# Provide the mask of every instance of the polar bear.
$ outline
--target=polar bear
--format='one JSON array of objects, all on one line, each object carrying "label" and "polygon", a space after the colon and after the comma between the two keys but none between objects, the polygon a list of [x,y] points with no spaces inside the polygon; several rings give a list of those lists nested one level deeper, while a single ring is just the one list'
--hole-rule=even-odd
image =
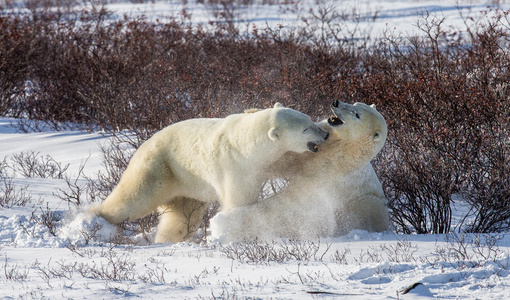
[{"label": "polar bear", "polygon": [[386,201],[381,185],[370,162],[382,148],[387,136],[387,125],[382,115],[376,110],[374,105],[369,106],[362,103],[348,104],[336,100],[331,106],[334,115],[318,124],[330,132],[329,140],[319,146],[319,152],[315,155],[288,153],[279,160],[272,169],[277,177],[288,177],[288,185],[269,198],[249,206],[240,207],[229,211],[222,211],[211,220],[211,230],[212,238],[228,242],[250,239],[269,240],[280,237],[299,239],[336,236],[348,233],[351,229],[362,229],[372,231],[384,231],[388,229],[389,219]]},{"label": "polar bear", "polygon": [[191,213],[190,218],[201,219],[204,209],[202,203],[218,201],[223,209],[229,209],[252,203],[257,200],[260,184],[268,179],[264,171],[289,150],[297,153],[316,152],[317,146],[328,138],[329,133],[314,123],[307,115],[277,103],[274,107],[251,113],[234,114],[224,118],[210,118],[192,119],[173,124],[160,131],[141,145],[131,159],[118,184],[100,206],[94,209],[96,214],[115,224],[140,218],[158,209],[162,213],[160,219],[156,235],[155,242],[178,242],[183,240],[188,233],[180,222],[173,219],[182,218],[182,214]]}]

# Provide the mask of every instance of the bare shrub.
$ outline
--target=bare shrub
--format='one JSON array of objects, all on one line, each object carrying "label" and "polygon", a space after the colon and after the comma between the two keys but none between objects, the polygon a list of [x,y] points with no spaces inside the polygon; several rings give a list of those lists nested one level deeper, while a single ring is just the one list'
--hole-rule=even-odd
[{"label": "bare shrub", "polygon": [[[467,176],[467,181],[465,187],[464,197],[471,206],[471,210],[464,218],[472,218],[466,227],[466,231],[482,233],[499,232],[507,231],[510,227],[510,191],[508,188],[510,185],[510,148],[508,143],[503,142],[507,137],[484,137],[484,146],[481,148],[478,156],[472,160],[472,164]],[[494,135],[489,132],[489,136]]]},{"label": "bare shrub", "polygon": [[321,249],[320,239],[319,242],[291,240],[283,240],[279,242],[273,241],[269,243],[261,242],[254,240],[252,241],[246,241],[238,243],[233,243],[226,246],[220,246],[219,251],[226,257],[230,259],[246,263],[261,263],[266,264],[270,262],[282,262],[292,260],[308,262],[311,260],[322,260],[325,254],[328,252],[331,245],[325,245],[326,249]]},{"label": "bare shrub", "polygon": [[414,247],[410,241],[403,239],[405,240],[398,240],[395,244],[391,245],[384,244],[380,245],[381,250],[385,252],[387,256],[389,261],[394,262],[414,262],[417,260],[414,254],[418,251],[415,245]]},{"label": "bare shrub", "polygon": [[3,178],[7,177],[7,172],[8,166],[7,161],[7,157],[4,157],[2,161],[0,161],[0,178],[4,179]]},{"label": "bare shrub", "polygon": [[[367,48],[371,43],[371,36],[373,29],[373,23],[377,18],[379,12],[368,12],[363,15],[354,8],[351,12],[344,8],[340,8],[333,4],[318,3],[315,7],[311,9],[309,14],[302,19],[306,26],[301,28],[300,35],[308,38],[318,49],[329,49],[338,47],[340,44],[343,48],[355,50]],[[356,26],[350,26],[352,21]]]},{"label": "bare shrub", "polygon": [[50,209],[48,205],[44,211],[41,207],[40,210],[40,215],[36,210],[32,212],[30,219],[28,221],[28,226],[24,224],[24,222],[19,221],[19,225],[26,235],[37,238],[43,238],[36,230],[36,225],[40,225],[47,229],[49,233],[53,236],[57,236],[58,229],[61,225],[61,220],[63,219],[63,215],[61,212],[57,212]]},{"label": "bare shrub", "polygon": [[[26,78],[18,81],[24,86],[22,97],[11,104],[30,118],[50,122],[56,129],[65,127],[66,122],[74,122],[90,129],[96,126],[112,131],[133,130],[144,140],[155,131],[174,122],[193,117],[208,117],[223,116],[232,112],[240,112],[249,107],[268,107],[277,100],[288,104],[308,94],[313,98],[319,97],[325,103],[324,92],[331,96],[332,92],[314,87],[317,83],[326,82],[331,87],[334,81],[329,75],[335,74],[336,63],[330,64],[332,57],[339,63],[343,55],[328,56],[326,51],[308,49],[299,45],[292,45],[292,40],[280,38],[276,41],[272,41],[276,36],[256,34],[253,38],[234,36],[223,30],[208,32],[190,29],[179,22],[161,23],[151,23],[140,20],[117,20],[111,25],[106,24],[107,13],[99,8],[89,12],[76,12],[76,18],[63,20],[64,16],[59,14],[45,15],[44,11],[32,17],[42,23],[26,32],[20,29],[33,27],[29,17],[19,16],[9,16],[2,20],[7,33],[6,40],[18,35],[22,39],[33,38],[30,34],[34,33],[36,39],[23,53],[43,54],[43,49],[51,49],[48,55],[34,56],[33,60],[29,59]],[[7,54],[2,58],[15,69],[22,69],[22,65]]]},{"label": "bare shrub", "polygon": [[[80,165],[78,172],[74,179],[69,175],[65,175],[64,179],[67,185],[67,189],[58,188],[56,193],[53,194],[58,198],[68,203],[68,205],[73,205],[76,207],[80,206],[84,202],[84,198],[87,198],[88,186],[84,181],[85,176],[84,176],[83,172],[86,162]],[[93,200],[91,199],[89,202]]]},{"label": "bare shrub", "polygon": [[391,156],[385,157],[387,165],[381,164],[382,168],[391,165],[381,177],[385,185],[385,193],[389,200],[389,205],[393,222],[398,226],[396,230],[406,233],[446,233],[450,231],[452,214],[451,199],[456,187],[451,178],[455,176],[452,169],[443,167],[448,164],[440,153],[429,151],[417,143],[413,143],[411,138],[403,137],[398,149],[387,150],[394,151]]},{"label": "bare shrub", "polygon": [[[443,27],[443,20],[427,15],[419,25],[425,34],[425,38],[410,38],[406,40],[390,37],[381,49],[382,60],[393,63],[393,69],[383,68],[393,77],[384,94],[377,94],[390,127],[390,135],[387,146],[376,164],[392,211],[392,218],[400,232],[437,233],[448,233],[451,228],[451,212],[452,194],[463,194],[472,207],[476,222],[467,228],[471,231],[496,231],[508,225],[507,209],[500,207],[509,199],[503,188],[508,176],[499,171],[507,168],[508,161],[501,158],[508,142],[503,136],[508,129],[508,97],[499,92],[506,87],[500,83],[507,80],[508,74],[503,71],[500,62],[507,54],[503,47],[509,44],[508,33],[502,28],[508,28],[508,20],[496,18],[497,22],[478,31],[471,27],[469,40],[463,40],[467,36]],[[375,83],[387,81],[386,75],[380,75]],[[466,48],[466,43],[474,46]]]},{"label": "bare shrub", "polygon": [[60,226],[60,222],[63,218],[63,217],[62,213],[57,212],[53,211],[47,206],[45,210],[41,209],[40,208],[41,214],[34,218],[34,213],[32,216],[36,223],[43,225],[47,228],[50,234],[54,236],[57,236],[57,231]]},{"label": "bare shrub", "polygon": [[431,261],[429,257],[427,258],[428,262],[433,264],[446,262],[461,270],[468,268],[482,267],[489,263],[498,263],[503,269],[508,269],[508,265],[501,265],[498,261],[502,252],[498,245],[498,237],[494,235],[479,234],[475,235],[469,234],[463,234],[452,233],[445,235],[445,244],[437,244],[433,253],[431,253],[436,259]]},{"label": "bare shrub", "polygon": [[370,246],[369,245],[366,249],[362,249],[358,257],[354,257],[354,261],[359,264],[360,263],[380,263],[386,261],[386,259],[383,255],[383,254],[378,247]]},{"label": "bare shrub", "polygon": [[349,263],[347,259],[347,258],[349,254],[350,256],[351,252],[350,248],[345,248],[342,250],[336,250],[332,257],[332,260],[336,263],[344,265],[350,264]]},{"label": "bare shrub", "polygon": [[17,186],[14,182],[12,178],[2,177],[0,179],[0,207],[5,208],[10,208],[14,206],[25,206],[32,201],[32,196],[27,192],[28,186]]},{"label": "bare shrub", "polygon": [[67,249],[81,257],[91,258],[95,256],[97,254],[97,250],[96,250],[93,248],[82,247],[82,245],[78,243],[68,243],[66,246]]},{"label": "bare shrub", "polygon": [[136,265],[132,258],[130,253],[128,252],[119,253],[112,248],[102,248],[101,256],[104,258],[97,263],[93,261],[92,265],[86,264],[80,264],[78,271],[83,277],[98,279],[109,281],[121,281],[119,282],[135,280],[136,276],[135,267]]},{"label": "bare shrub", "polygon": [[28,278],[29,272],[30,274],[30,269],[26,267],[23,270],[17,263],[13,266],[8,263],[8,259],[6,256],[2,267],[4,280],[8,281],[21,282],[25,282]]},{"label": "bare shrub", "polygon": [[43,156],[38,152],[32,150],[30,151],[24,151],[17,154],[13,154],[11,158],[12,164],[11,166],[14,171],[25,177],[32,178],[32,177],[39,178],[45,178],[62,179],[66,170],[69,168],[69,164],[62,166],[62,164],[56,161],[49,155]]}]

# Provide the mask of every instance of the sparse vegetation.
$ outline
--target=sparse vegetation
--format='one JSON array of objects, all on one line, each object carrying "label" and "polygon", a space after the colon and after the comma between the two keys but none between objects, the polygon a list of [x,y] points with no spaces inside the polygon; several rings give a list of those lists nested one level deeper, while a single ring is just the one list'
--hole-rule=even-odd
[{"label": "sparse vegetation", "polygon": [[[404,233],[447,233],[451,231],[452,197],[460,194],[471,206],[464,228],[471,232],[497,232],[510,228],[508,181],[510,177],[509,116],[510,107],[509,34],[510,21],[507,12],[490,9],[479,19],[465,18],[466,31],[443,26],[444,19],[426,14],[417,24],[422,36],[394,36],[388,31],[382,39],[372,39],[370,27],[350,29],[344,26],[346,19],[360,17],[337,8],[320,6],[304,19],[303,26],[294,28],[254,28],[244,33],[234,23],[236,5],[251,5],[249,1],[209,1],[204,4],[214,7],[218,21],[203,27],[192,25],[185,12],[181,12],[171,21],[164,23],[126,17],[113,19],[107,9],[94,3],[81,10],[73,9],[71,5],[49,10],[46,2],[28,1],[29,14],[2,14],[0,22],[0,115],[31,119],[35,130],[40,122],[59,130],[71,126],[86,129],[102,128],[119,136],[121,141],[104,150],[106,172],[87,184],[67,179],[71,194],[59,193],[75,206],[83,203],[83,192],[88,193],[88,202],[102,200],[116,183],[130,156],[123,144],[136,148],[154,132],[171,123],[194,117],[219,117],[251,107],[267,107],[278,101],[318,118],[327,117],[329,104],[336,99],[374,103],[386,118],[390,129],[387,145],[375,162],[376,170],[384,186],[396,231]],[[12,156],[13,170],[25,176],[62,178],[67,167],[35,152]],[[148,225],[139,225],[145,232],[156,216],[149,216]],[[0,175],[5,173],[5,160],[0,166]],[[4,195],[10,190],[5,180]]]},{"label": "sparse vegetation", "polygon": [[[241,30],[236,19],[239,7],[254,3],[248,0],[231,1],[201,0],[218,18],[206,27],[193,27],[184,11],[167,24],[132,18],[111,19],[111,13],[99,5],[89,7],[87,12],[73,9],[72,1],[59,1],[61,9],[49,10],[43,6],[55,1],[25,1],[29,12],[22,14],[0,14],[0,116],[21,117],[20,130],[63,129],[103,130],[118,137],[102,149],[104,170],[89,179],[80,167],[78,174],[69,176],[68,167],[41,152],[20,152],[0,160],[0,209],[31,205],[41,200],[32,198],[28,187],[18,183],[18,176],[55,179],[64,184],[54,195],[72,210],[103,201],[118,181],[134,150],[154,132],[167,125],[191,117],[220,117],[252,107],[267,107],[278,101],[318,118],[327,118],[332,100],[375,103],[386,119],[391,132],[386,146],[374,163],[387,195],[396,233],[442,233],[431,251],[420,250],[410,235],[394,241],[367,241],[367,245],[332,244],[310,241],[279,240],[271,242],[250,241],[225,245],[204,243],[210,220],[219,206],[211,204],[195,241],[204,246],[146,247],[133,253],[132,246],[142,239],[149,244],[158,215],[119,225],[119,233],[105,241],[100,223],[80,232],[79,241],[70,241],[65,249],[50,249],[56,252],[20,261],[13,236],[2,235],[0,271],[0,282],[20,298],[70,297],[86,290],[97,296],[100,289],[116,297],[153,292],[201,290],[207,299],[268,296],[291,289],[314,296],[361,296],[352,283],[379,284],[372,292],[383,294],[385,281],[429,280],[431,289],[455,286],[480,294],[500,285],[508,274],[510,263],[508,250],[498,243],[500,234],[510,229],[510,123],[509,13],[490,9],[480,20],[466,18],[467,32],[445,27],[442,19],[427,15],[418,23],[424,37],[393,36],[388,32],[384,38],[375,40],[368,27],[348,32],[342,22],[353,15],[334,7],[322,7],[305,20],[301,28],[252,28]],[[56,240],[63,223],[63,213],[48,206],[35,209],[31,216],[15,216],[19,233],[34,243],[48,237]],[[458,232],[452,228],[452,211],[455,198],[467,202],[468,208]],[[284,181],[269,182],[261,192],[263,199],[286,185]],[[173,262],[195,259],[201,264],[182,266]],[[272,4],[292,1],[262,0]],[[61,250],[68,256],[57,258]],[[0,6],[12,2],[0,0]],[[336,286],[350,287],[337,291]]]},{"label": "sparse vegetation", "polygon": [[23,186],[15,185],[12,178],[4,177],[0,177],[0,208],[9,208],[15,206],[24,206],[32,201],[32,197],[27,191],[28,186]]},{"label": "sparse vegetation", "polygon": [[279,263],[291,260],[306,262],[312,261],[321,261],[329,250],[331,245],[326,244],[321,247],[321,242],[304,241],[294,240],[283,240],[278,242],[274,241],[269,243],[255,240],[251,241],[245,241],[241,243],[235,243],[224,246],[220,246],[219,250],[225,257],[231,259],[246,263],[263,264],[267,264],[271,262],[275,262]]},{"label": "sparse vegetation", "polygon": [[62,179],[66,170],[68,169],[69,165],[62,166],[62,164],[56,161],[49,156],[42,156],[40,152],[36,152],[32,150],[32,151],[21,152],[12,155],[11,159],[12,163],[11,166],[14,171],[24,177],[31,178],[33,177],[38,178],[47,178]]}]

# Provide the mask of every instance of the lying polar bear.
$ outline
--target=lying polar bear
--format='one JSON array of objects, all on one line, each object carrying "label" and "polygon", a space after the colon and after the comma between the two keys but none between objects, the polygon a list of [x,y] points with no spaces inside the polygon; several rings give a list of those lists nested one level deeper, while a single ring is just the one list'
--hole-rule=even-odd
[{"label": "lying polar bear", "polygon": [[288,185],[268,199],[252,205],[240,207],[227,211],[222,211],[211,220],[212,237],[225,241],[237,241],[249,239],[270,240],[280,237],[299,239],[308,239],[323,236],[335,236],[345,234],[354,229],[363,229],[371,231],[383,231],[388,229],[389,219],[386,201],[381,185],[370,163],[383,146],[387,136],[387,128],[385,120],[375,107],[359,103],[351,105],[336,101],[331,106],[334,116],[320,123],[321,127],[329,131],[330,135],[329,140],[319,146],[319,152],[315,155],[289,153],[276,163],[273,169],[276,173],[275,177],[287,177],[289,181]]},{"label": "lying polar bear", "polygon": [[[292,151],[297,153],[316,152],[318,144],[323,143],[328,137],[329,133],[312,122],[309,116],[292,109],[286,108],[277,102],[275,107],[251,113],[234,114],[222,119],[192,119],[173,124],[163,129],[141,145],[131,159],[118,184],[102,204],[93,211],[113,224],[141,218],[158,209],[162,213],[155,238],[155,242],[182,242],[189,234],[188,225],[180,223],[183,211],[190,211],[202,203],[218,201],[225,210],[254,203],[257,199],[260,185],[268,178],[265,171],[287,152]],[[194,218],[201,219],[204,210],[198,206],[199,214]]]}]

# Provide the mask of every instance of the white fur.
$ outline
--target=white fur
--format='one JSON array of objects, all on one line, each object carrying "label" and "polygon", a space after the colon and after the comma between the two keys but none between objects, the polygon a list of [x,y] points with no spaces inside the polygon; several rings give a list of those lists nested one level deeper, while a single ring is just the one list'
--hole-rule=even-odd
[{"label": "white fur", "polygon": [[267,179],[265,170],[286,152],[291,151],[299,153],[308,152],[308,142],[321,143],[328,133],[321,129],[306,115],[294,110],[276,104],[274,108],[232,115],[222,119],[195,119],[183,121],[169,126],[157,133],[143,144],[135,153],[117,186],[101,205],[96,209],[96,213],[114,224],[140,218],[158,209],[162,213],[156,236],[156,242],[178,242],[188,238],[201,222],[205,202],[219,201],[223,209],[229,209],[256,202],[261,183]]},{"label": "white fur", "polygon": [[255,204],[221,212],[211,220],[212,237],[228,241],[236,241],[255,238],[269,240],[280,237],[303,239],[346,234],[353,229],[362,229],[372,231],[383,231],[388,229],[389,220],[385,197],[380,183],[370,162],[381,149],[386,140],[387,130],[385,120],[373,107],[358,103],[351,105],[337,103],[338,107],[331,108],[345,123],[338,126],[330,126],[326,120],[319,124],[330,132],[330,139],[319,146],[319,152],[313,156],[306,154],[288,154],[275,165],[276,176],[291,178],[287,186],[270,198]]}]

